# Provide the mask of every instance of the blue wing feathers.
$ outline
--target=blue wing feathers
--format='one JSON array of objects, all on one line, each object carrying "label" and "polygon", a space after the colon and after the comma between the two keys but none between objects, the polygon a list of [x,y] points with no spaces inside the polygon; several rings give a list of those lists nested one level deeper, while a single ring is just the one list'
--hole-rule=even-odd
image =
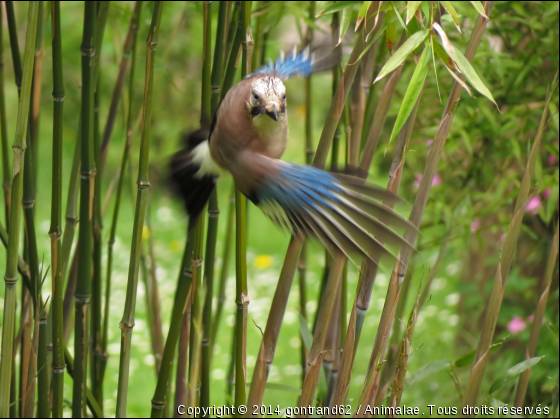
[{"label": "blue wing feathers", "polygon": [[[264,180],[252,194],[253,200],[271,219],[294,232],[301,231],[308,235],[315,235],[330,249],[340,249],[348,256],[366,256],[377,263],[381,254],[392,254],[383,244],[412,246],[386,225],[391,224],[400,227],[407,227],[407,222],[387,207],[377,203],[368,197],[395,199],[391,194],[366,184],[361,185],[357,179],[339,177],[310,166],[300,166],[282,162],[276,173]],[[383,218],[383,223],[374,217]]]}]

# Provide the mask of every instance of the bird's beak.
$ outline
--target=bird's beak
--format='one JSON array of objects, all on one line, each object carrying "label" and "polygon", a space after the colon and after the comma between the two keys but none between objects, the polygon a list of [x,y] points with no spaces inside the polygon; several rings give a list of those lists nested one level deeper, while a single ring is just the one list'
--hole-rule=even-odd
[{"label": "bird's beak", "polygon": [[267,104],[265,108],[265,111],[267,115],[275,121],[278,121],[278,109],[276,105],[277,104],[271,103],[273,104]]}]

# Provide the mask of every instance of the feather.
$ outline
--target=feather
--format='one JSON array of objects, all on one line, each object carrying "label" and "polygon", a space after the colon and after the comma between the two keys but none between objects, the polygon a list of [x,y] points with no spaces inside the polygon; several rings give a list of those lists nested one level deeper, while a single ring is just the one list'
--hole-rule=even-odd
[{"label": "feather", "polygon": [[276,223],[294,232],[301,232],[309,236],[315,236],[331,251],[339,249],[354,261],[356,256],[365,257],[377,264],[383,255],[396,256],[384,246],[384,243],[396,246],[413,247],[388,226],[392,224],[406,228],[411,227],[410,223],[386,206],[374,201],[371,196],[381,199],[396,199],[392,194],[383,192],[372,186],[346,176],[343,181],[336,175],[308,166],[299,166],[255,155],[253,159],[265,159],[271,170],[271,175],[264,177],[258,185],[247,195],[264,213]]}]

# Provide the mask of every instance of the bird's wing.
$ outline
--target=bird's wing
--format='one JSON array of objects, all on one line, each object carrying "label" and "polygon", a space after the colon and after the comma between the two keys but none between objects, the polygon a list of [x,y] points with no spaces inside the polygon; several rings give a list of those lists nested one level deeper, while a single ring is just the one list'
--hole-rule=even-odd
[{"label": "bird's wing", "polygon": [[378,264],[381,256],[387,254],[396,257],[384,244],[409,247],[413,247],[389,226],[406,229],[410,226],[408,221],[386,206],[376,200],[397,201],[397,197],[381,189],[348,177],[340,177],[310,166],[298,166],[252,153],[243,156],[244,170],[233,174],[241,190],[273,221],[293,232],[302,232],[309,236],[316,236],[331,251],[339,249],[355,261],[354,256],[366,257]]},{"label": "bird's wing", "polygon": [[330,68],[337,64],[340,60],[340,49],[330,50],[327,55],[318,50],[310,53],[309,47],[305,47],[298,55],[295,47],[291,54],[285,55],[282,53],[275,63],[271,62],[267,65],[262,67],[247,77],[249,78],[255,75],[262,74],[271,74],[276,76],[283,80],[286,80],[294,76],[306,77],[315,72]]}]

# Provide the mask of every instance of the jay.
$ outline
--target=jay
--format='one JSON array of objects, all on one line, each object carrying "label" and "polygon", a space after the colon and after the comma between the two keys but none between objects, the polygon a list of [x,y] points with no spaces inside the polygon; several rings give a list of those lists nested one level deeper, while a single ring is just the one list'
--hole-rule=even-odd
[{"label": "jay", "polygon": [[186,147],[175,155],[171,162],[172,179],[184,201],[192,225],[204,208],[220,176],[230,173],[240,191],[245,195],[271,219],[295,234],[300,232],[308,236],[316,236],[332,253],[339,249],[354,261],[354,257],[366,257],[377,263],[382,255],[392,253],[383,245],[412,246],[389,226],[399,229],[410,226],[405,219],[380,202],[395,203],[399,198],[350,175],[329,173],[313,167],[296,165],[279,160],[284,152],[288,139],[288,122],[286,89],[282,81],[294,76],[307,77],[313,72],[332,66],[332,59],[317,60],[306,49],[298,55],[294,53],[256,71],[239,82],[228,91],[217,108],[209,131],[201,129],[189,136]]}]

